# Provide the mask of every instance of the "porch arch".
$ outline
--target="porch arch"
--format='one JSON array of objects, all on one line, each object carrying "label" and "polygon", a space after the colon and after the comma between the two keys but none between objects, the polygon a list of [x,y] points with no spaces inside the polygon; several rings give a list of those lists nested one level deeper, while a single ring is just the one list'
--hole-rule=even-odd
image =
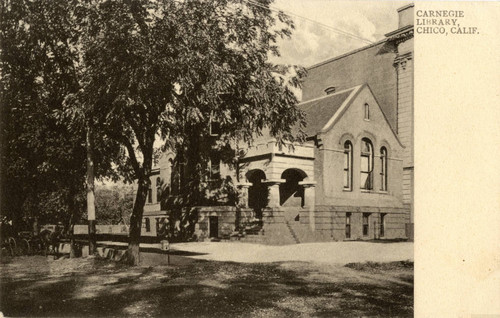
[{"label": "porch arch", "polygon": [[259,169],[254,169],[247,172],[245,176],[248,181],[253,184],[248,188],[248,207],[254,209],[256,218],[261,220],[262,216],[262,209],[266,207],[268,203],[268,192],[266,184],[262,181],[266,180],[266,176],[265,172]]},{"label": "porch arch", "polygon": [[304,187],[298,183],[301,182],[306,178],[307,178],[307,174],[303,170],[295,168],[292,168],[284,170],[280,178],[286,181],[280,185],[280,206],[286,206],[303,207],[305,203],[304,194]]}]

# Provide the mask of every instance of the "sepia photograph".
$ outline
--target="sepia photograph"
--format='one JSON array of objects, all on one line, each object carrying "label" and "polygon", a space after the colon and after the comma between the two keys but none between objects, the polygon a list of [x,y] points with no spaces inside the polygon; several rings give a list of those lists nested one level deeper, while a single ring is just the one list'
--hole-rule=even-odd
[{"label": "sepia photograph", "polygon": [[[159,0],[2,0],[0,16],[1,149],[0,220],[1,247],[0,278],[0,317],[417,317],[415,285],[427,286],[425,270],[438,273],[439,258],[428,255],[422,261],[421,282],[415,279],[416,253],[433,251],[428,220],[438,216],[439,189],[432,188],[433,199],[415,202],[415,184],[428,184],[426,161],[414,159],[429,154],[428,149],[415,147],[415,140],[434,140],[429,128],[415,133],[415,104],[423,111],[433,103],[416,103],[416,74],[430,65],[415,47],[415,35],[434,39],[481,36],[488,30],[470,22],[470,11],[456,8],[426,10],[411,1]],[[434,310],[421,317],[446,317]]]}]

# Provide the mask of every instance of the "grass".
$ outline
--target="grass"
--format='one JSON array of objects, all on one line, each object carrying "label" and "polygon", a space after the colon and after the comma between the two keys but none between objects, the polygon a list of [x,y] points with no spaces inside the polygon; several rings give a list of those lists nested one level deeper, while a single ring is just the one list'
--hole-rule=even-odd
[{"label": "grass", "polygon": [[349,264],[344,266],[298,262],[290,262],[266,264],[245,264],[226,262],[192,261],[173,266],[128,267],[100,259],[63,259],[55,261],[49,258],[38,256],[17,258],[1,265],[2,279],[0,283],[0,310],[7,316],[59,316],[72,317],[87,316],[124,317],[128,316],[157,317],[356,317],[364,316],[377,317],[411,317],[413,313],[413,269],[409,262]]}]

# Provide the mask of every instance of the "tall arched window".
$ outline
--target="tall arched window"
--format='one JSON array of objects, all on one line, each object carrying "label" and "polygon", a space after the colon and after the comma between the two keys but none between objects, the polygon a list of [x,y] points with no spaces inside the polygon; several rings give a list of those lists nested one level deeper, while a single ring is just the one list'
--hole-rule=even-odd
[{"label": "tall arched window", "polygon": [[148,203],[152,203],[152,186],[150,181],[147,195],[147,201]]},{"label": "tall arched window", "polygon": [[344,184],[344,189],[347,190],[352,190],[352,144],[349,140],[344,143],[344,170],[343,174]]},{"label": "tall arched window", "polygon": [[162,192],[161,185],[161,179],[162,178],[158,177],[156,179],[156,196],[157,200],[155,201],[160,202],[161,200],[161,190]]},{"label": "tall arched window", "polygon": [[381,166],[380,175],[381,185],[380,190],[383,191],[387,191],[387,151],[385,147],[380,148],[380,162]]},{"label": "tall arched window", "polygon": [[361,146],[361,162],[360,173],[361,179],[360,188],[366,190],[372,190],[373,188],[373,147],[371,142],[368,138],[363,138]]}]

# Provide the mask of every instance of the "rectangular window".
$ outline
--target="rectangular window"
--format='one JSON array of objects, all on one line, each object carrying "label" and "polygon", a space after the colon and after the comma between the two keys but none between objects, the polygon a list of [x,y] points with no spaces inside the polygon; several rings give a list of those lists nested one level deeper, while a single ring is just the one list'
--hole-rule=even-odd
[{"label": "rectangular window", "polygon": [[210,136],[214,137],[218,137],[220,135],[221,131],[220,127],[220,123],[212,119],[211,118],[210,125]]},{"label": "rectangular window", "polygon": [[351,236],[351,229],[350,225],[351,221],[351,213],[346,213],[346,221],[345,236],[346,238],[350,238]]},{"label": "rectangular window", "polygon": [[144,223],[143,221],[144,227],[146,232],[150,232],[151,231],[150,220],[149,218],[144,218]]},{"label": "rectangular window", "polygon": [[351,171],[350,166],[351,160],[351,156],[350,152],[345,152],[344,155],[344,189],[350,189],[351,187],[351,175],[350,177]]},{"label": "rectangular window", "polygon": [[350,141],[346,141],[344,145],[344,157],[343,178],[343,185],[345,190],[352,190],[352,145]]},{"label": "rectangular window", "polygon": [[380,216],[380,237],[384,237],[385,235],[385,218],[386,214],[384,213],[383,212]]},{"label": "rectangular window", "polygon": [[363,213],[363,236],[368,236],[369,230],[369,213]]},{"label": "rectangular window", "polygon": [[362,138],[362,145],[360,161],[360,188],[366,190],[373,190],[373,181],[372,183],[373,175],[373,148],[370,140],[366,138]]},{"label": "rectangular window", "polygon": [[220,168],[221,162],[220,157],[218,152],[215,151],[211,153],[210,160],[210,179],[213,180],[220,179]]},{"label": "rectangular window", "polygon": [[371,182],[370,160],[370,155],[362,155],[361,158],[361,189],[365,189],[368,190],[372,189]]},{"label": "rectangular window", "polygon": [[381,148],[380,159],[380,166],[381,164],[380,173],[380,177],[381,183],[380,190],[383,191],[387,191],[387,152],[384,146]]}]

